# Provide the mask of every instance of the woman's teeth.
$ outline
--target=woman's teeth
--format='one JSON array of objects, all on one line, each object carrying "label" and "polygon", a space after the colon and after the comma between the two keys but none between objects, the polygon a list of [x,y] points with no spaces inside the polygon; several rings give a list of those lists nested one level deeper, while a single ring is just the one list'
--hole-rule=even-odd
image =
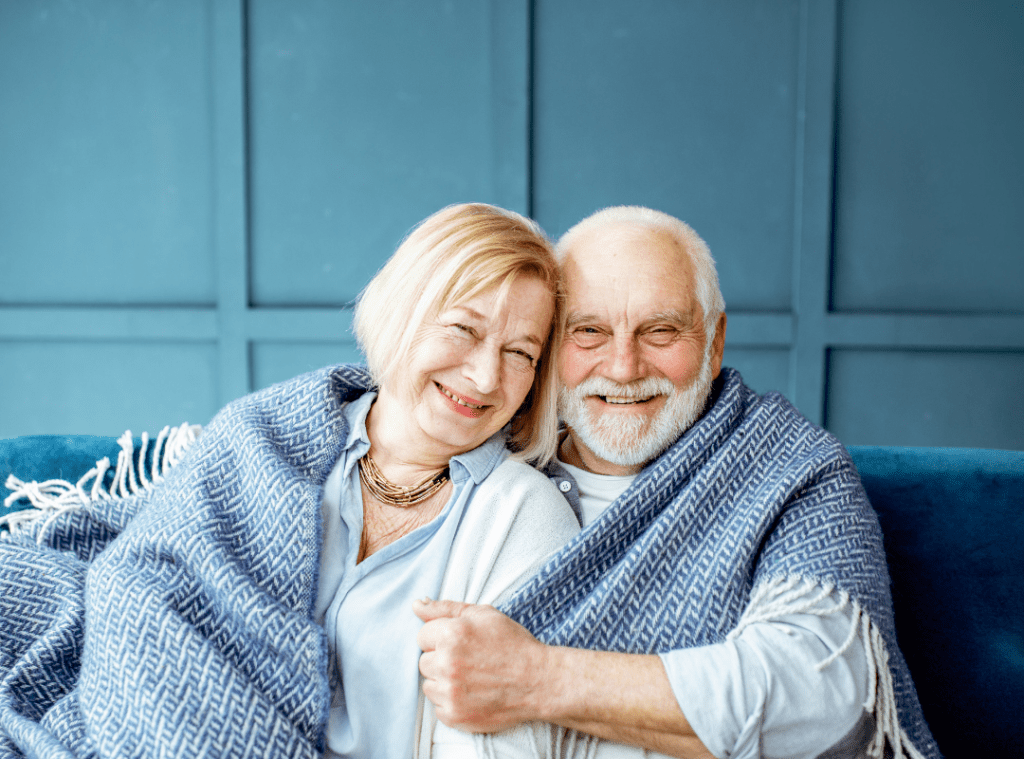
[{"label": "woman's teeth", "polygon": [[485,408],[483,405],[475,405],[465,402],[453,394],[444,387],[438,384],[438,388],[448,397],[460,405],[466,407],[477,410]]}]

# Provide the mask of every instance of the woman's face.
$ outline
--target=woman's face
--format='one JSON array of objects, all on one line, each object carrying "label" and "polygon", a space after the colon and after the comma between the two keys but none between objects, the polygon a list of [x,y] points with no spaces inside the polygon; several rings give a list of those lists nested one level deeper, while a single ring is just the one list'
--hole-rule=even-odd
[{"label": "woman's face", "polygon": [[411,352],[404,375],[396,378],[409,392],[404,396],[411,407],[411,420],[438,450],[450,456],[470,450],[480,445],[509,421],[522,404],[533,385],[537,363],[547,340],[554,307],[552,294],[540,280],[532,277],[520,277],[513,284],[504,303],[499,302],[497,288],[491,288],[472,298],[453,304],[423,326]]}]

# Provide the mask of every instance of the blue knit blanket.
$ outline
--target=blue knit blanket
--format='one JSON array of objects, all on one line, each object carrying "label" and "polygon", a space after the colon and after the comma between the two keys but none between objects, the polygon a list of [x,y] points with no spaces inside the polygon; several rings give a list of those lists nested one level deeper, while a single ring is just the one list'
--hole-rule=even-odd
[{"label": "blue knit blanket", "polygon": [[[917,696],[895,637],[889,580],[879,525],[846,449],[831,435],[807,421],[780,394],[755,395],[733,370],[724,368],[715,405],[676,444],[643,471],[626,492],[561,551],[502,608],[546,643],[632,653],[657,653],[720,642],[765,611],[766,618],[804,609],[786,607],[786,590],[801,580],[811,580],[849,596],[875,678],[870,706],[878,728],[876,751],[886,739],[896,752],[937,758],[939,752],[923,718]],[[758,598],[772,595],[774,608],[759,608]]]},{"label": "blue knit blanket", "polygon": [[[346,436],[341,405],[368,388],[371,379],[361,367],[338,367],[311,373],[232,403],[220,412],[160,485],[125,499],[93,499],[44,526],[42,522],[0,540],[0,756],[92,757],[97,756],[316,756],[322,749],[329,699],[324,632],[311,619],[317,584],[321,490]],[[846,452],[833,438],[807,422],[779,396],[758,397],[729,369],[715,406],[599,519],[563,549],[507,606],[507,611],[548,642],[630,652],[654,652],[721,641],[750,614],[752,591],[796,577],[832,583],[862,608],[871,653],[882,662],[874,709],[890,740],[915,745],[923,756],[937,756],[895,639],[880,531]]]},{"label": "blue knit blanket", "polygon": [[232,403],[218,414],[161,484],[126,498],[94,498],[43,526],[41,522],[0,538],[0,756],[81,757],[315,757],[322,749],[330,696],[326,672],[327,642],[323,629],[312,621],[319,563],[321,490],[348,434],[341,417],[342,404],[367,389],[371,379],[362,367],[338,367],[309,374]]}]

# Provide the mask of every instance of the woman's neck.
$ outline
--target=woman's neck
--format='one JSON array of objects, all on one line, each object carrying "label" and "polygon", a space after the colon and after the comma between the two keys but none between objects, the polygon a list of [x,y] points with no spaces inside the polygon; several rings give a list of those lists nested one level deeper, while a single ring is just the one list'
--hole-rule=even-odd
[{"label": "woman's neck", "polygon": [[414,425],[409,425],[408,413],[403,413],[402,405],[382,387],[367,416],[366,427],[371,446],[369,453],[377,466],[388,480],[399,485],[409,485],[419,482],[425,477],[448,466],[450,456],[435,444],[431,444]]}]

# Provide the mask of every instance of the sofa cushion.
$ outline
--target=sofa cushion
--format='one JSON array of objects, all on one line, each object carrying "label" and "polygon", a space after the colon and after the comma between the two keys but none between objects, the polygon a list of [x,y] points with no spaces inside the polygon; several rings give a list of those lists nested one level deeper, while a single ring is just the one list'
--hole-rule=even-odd
[{"label": "sofa cushion", "polygon": [[966,449],[874,447],[852,447],[850,451],[881,524],[892,582],[898,640],[916,684],[927,721],[945,757],[1018,756],[1024,743],[1024,480],[1024,452]]}]

